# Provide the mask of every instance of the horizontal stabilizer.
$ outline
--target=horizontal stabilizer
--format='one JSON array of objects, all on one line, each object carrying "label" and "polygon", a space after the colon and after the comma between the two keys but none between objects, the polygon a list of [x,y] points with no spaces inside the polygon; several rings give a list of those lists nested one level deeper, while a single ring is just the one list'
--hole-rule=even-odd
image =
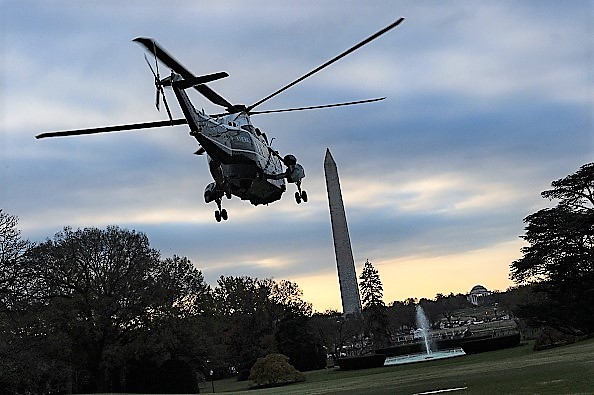
[{"label": "horizontal stabilizer", "polygon": [[219,72],[207,75],[188,78],[178,82],[175,84],[182,89],[186,89],[194,86],[206,83],[230,76],[225,72]]}]

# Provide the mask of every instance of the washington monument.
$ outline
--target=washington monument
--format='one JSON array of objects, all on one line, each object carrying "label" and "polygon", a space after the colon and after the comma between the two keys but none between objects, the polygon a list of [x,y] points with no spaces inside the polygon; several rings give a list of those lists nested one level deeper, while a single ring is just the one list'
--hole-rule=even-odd
[{"label": "washington monument", "polygon": [[328,148],[327,149],[324,162],[324,166],[329,205],[336,260],[341,294],[343,313],[344,315],[361,314],[361,304],[353,256],[341,191],[337,168],[336,164]]}]

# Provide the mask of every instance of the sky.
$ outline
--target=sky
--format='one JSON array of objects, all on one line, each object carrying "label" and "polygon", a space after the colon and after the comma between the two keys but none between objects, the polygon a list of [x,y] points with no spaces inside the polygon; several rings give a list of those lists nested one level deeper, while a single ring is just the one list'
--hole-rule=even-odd
[{"label": "sky", "polygon": [[[323,168],[324,153],[329,147],[338,167],[357,273],[369,258],[383,281],[385,302],[469,291],[476,283],[501,292],[514,284],[509,279],[509,264],[520,257],[525,216],[555,204],[539,196],[553,181],[572,173],[591,160],[594,146],[594,1],[516,1],[216,1],[0,1],[0,208],[18,217],[23,238],[40,243],[67,226],[78,228],[114,225],[143,232],[163,257],[188,256],[213,287],[221,275],[296,281],[316,311],[341,308]],[[185,126],[121,133],[37,140],[33,137],[40,132],[160,120],[168,116],[154,108],[154,80],[143,58],[143,48],[131,41],[138,36],[152,37],[197,75],[225,71],[231,76],[208,85],[232,103],[253,104],[401,17],[407,18],[400,26],[260,106],[258,110],[295,107],[386,97],[385,101],[349,107],[253,116],[252,123],[275,139],[273,146],[283,154],[293,153],[306,170],[303,188],[308,191],[309,203],[296,205],[291,184],[281,201],[257,208],[237,198],[224,202],[230,220],[220,223],[214,221],[215,204],[204,204],[203,189],[211,180],[205,157],[191,155],[198,147]],[[195,106],[214,114],[222,110],[196,93],[190,93]],[[182,117],[172,92],[166,92],[175,117]]]}]

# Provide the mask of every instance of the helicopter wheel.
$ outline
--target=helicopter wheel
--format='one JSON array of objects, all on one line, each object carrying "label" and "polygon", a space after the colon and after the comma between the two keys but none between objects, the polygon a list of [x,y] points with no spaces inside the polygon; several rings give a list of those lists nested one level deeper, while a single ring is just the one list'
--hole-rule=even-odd
[{"label": "helicopter wheel", "polygon": [[302,199],[304,203],[308,201],[308,196],[306,191],[304,189],[301,193],[301,199]]},{"label": "helicopter wheel", "polygon": [[221,217],[221,212],[218,211],[220,210],[216,210],[215,213],[215,218],[217,222],[221,222],[222,216]]},{"label": "helicopter wheel", "polygon": [[299,204],[300,204],[302,200],[301,196],[299,192],[295,192],[295,199],[298,205]]},{"label": "helicopter wheel", "polygon": [[226,209],[223,208],[221,211],[220,215],[223,220],[226,221],[228,219],[228,215]]}]

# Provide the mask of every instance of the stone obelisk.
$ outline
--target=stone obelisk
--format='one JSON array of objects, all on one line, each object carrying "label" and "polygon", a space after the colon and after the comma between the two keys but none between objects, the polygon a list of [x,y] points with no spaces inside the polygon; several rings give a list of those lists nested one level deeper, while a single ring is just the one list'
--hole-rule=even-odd
[{"label": "stone obelisk", "polygon": [[327,149],[324,162],[324,166],[329,205],[336,260],[341,294],[343,315],[361,314],[361,303],[353,256],[341,191],[338,173],[336,164],[328,148]]}]

